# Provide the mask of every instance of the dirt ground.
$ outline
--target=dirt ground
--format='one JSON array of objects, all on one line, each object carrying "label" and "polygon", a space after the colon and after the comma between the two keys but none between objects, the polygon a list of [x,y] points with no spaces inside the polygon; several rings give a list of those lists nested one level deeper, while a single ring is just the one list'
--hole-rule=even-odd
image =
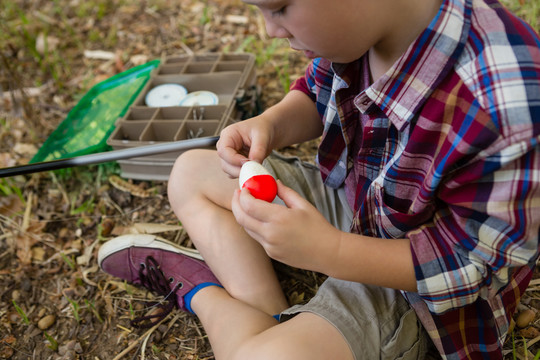
[{"label": "dirt ground", "polygon": [[[0,359],[214,359],[203,328],[195,317],[175,310],[157,326],[150,329],[136,329],[130,326],[130,319],[149,313],[144,301],[153,298],[150,294],[107,275],[98,269],[96,259],[98,249],[104,241],[125,233],[153,233],[189,247],[190,240],[173,214],[167,201],[166,182],[154,181],[113,180],[119,169],[117,164],[105,164],[0,179]],[[69,1],[40,1],[4,1],[0,13],[0,134],[0,168],[27,163],[50,134],[92,86],[134,66],[165,56],[205,52],[249,52],[255,54],[261,102],[264,108],[278,101],[289,83],[302,73],[306,62],[302,55],[288,50],[287,43],[266,38],[262,19],[255,9],[247,7],[237,0],[203,1],[184,0],[175,2],[163,0],[133,2],[117,0]],[[519,309],[518,327],[504,348],[508,358],[533,358],[537,351],[540,334],[537,311],[540,307],[540,275],[536,275]],[[275,264],[290,304],[302,303],[311,297],[325,277],[320,275]],[[312,160],[316,144],[306,143],[281,151]]]}]

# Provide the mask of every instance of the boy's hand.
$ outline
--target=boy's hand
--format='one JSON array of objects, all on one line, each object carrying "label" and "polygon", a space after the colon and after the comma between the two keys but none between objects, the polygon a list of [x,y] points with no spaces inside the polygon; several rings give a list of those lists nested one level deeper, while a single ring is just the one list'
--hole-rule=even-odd
[{"label": "boy's hand", "polygon": [[272,106],[263,113],[250,119],[238,122],[229,126],[222,130],[217,146],[218,155],[220,156],[223,171],[233,178],[238,177],[242,164],[248,160],[253,160],[261,163],[270,153],[275,148],[279,148],[313,139],[321,135],[323,130],[323,124],[320,118],[313,100],[301,91],[292,90],[277,104]]},{"label": "boy's hand", "polygon": [[261,115],[260,116],[231,125],[225,128],[221,133],[220,138],[217,144],[217,150],[220,158],[223,171],[233,178],[237,178],[239,174],[241,166],[248,160],[254,160],[261,163],[272,150],[271,143],[273,133],[271,127],[267,125]]},{"label": "boy's hand", "polygon": [[247,190],[237,190],[233,196],[232,209],[238,223],[243,226],[248,234],[261,244],[271,258],[295,267],[322,272],[327,268],[327,264],[331,264],[338,251],[341,237],[341,232],[330,224],[313,206],[294,191],[278,181],[278,196],[285,202],[286,207],[277,204],[273,204],[258,200],[251,196]]}]

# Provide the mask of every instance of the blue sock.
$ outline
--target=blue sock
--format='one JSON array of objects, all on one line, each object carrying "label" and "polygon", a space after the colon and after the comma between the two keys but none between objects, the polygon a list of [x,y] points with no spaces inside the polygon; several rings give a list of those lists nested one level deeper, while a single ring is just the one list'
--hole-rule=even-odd
[{"label": "blue sock", "polygon": [[184,306],[190,313],[195,314],[191,307],[191,301],[194,295],[200,290],[209,286],[217,286],[223,288],[223,286],[219,284],[210,282],[206,282],[200,284],[196,286],[191,290],[183,297],[184,301]]}]

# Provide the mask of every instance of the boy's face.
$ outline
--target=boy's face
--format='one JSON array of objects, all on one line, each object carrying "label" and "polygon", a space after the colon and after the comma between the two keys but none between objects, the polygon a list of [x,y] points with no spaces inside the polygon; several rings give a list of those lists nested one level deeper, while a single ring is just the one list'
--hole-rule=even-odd
[{"label": "boy's face", "polygon": [[377,0],[342,0],[338,1],[322,0],[244,0],[245,3],[257,6],[260,10],[266,22],[266,29],[269,36],[288,39],[291,48],[302,51],[310,58],[322,57],[335,62],[348,63],[360,57],[376,43],[382,34],[383,30],[382,22],[376,12],[376,6]]}]

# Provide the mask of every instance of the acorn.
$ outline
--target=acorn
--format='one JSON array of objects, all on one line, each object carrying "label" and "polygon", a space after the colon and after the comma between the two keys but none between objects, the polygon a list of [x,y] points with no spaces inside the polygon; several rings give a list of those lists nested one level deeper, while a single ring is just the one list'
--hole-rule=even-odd
[{"label": "acorn", "polygon": [[533,309],[527,309],[522,311],[517,315],[516,322],[517,327],[521,328],[525,328],[526,327],[535,319],[536,313]]}]

